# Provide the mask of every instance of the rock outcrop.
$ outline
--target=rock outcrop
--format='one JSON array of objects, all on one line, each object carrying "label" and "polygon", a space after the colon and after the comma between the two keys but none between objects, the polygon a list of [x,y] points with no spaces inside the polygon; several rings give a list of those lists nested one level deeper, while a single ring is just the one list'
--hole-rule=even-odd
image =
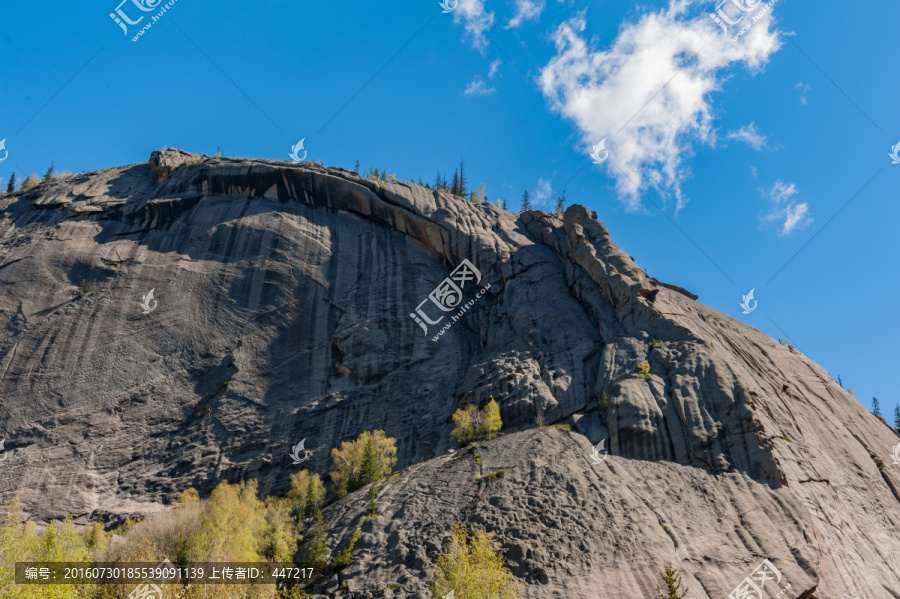
[{"label": "rock outcrop", "polygon": [[[366,490],[352,494],[326,510],[330,546],[342,547],[357,528],[363,530],[350,567],[318,589],[326,593],[345,581],[351,597],[425,597],[435,558],[453,521],[485,527],[500,541],[529,598],[649,597],[665,561],[679,566],[693,599],[726,597],[766,558],[781,572],[780,587],[768,580],[764,596],[796,598],[900,598],[900,468],[887,457],[899,437],[798,351],[697,302],[689,291],[651,279],[615,244],[594,213],[573,205],[562,218],[536,211],[517,216],[402,181],[369,181],[349,171],[265,160],[210,158],[165,149],[147,163],[59,179],[0,198],[0,431],[9,458],[0,464],[0,499],[18,495],[38,520],[103,512],[116,518],[152,513],[189,485],[207,493],[219,480],[258,479],[263,493],[284,493],[293,470],[289,448],[304,438],[313,456],[304,466],[327,473],[330,448],[367,430],[382,429],[397,439],[400,475],[378,488],[379,516],[366,523]],[[500,403],[505,435],[479,445],[481,467],[467,449],[450,454],[451,412],[468,403],[483,404],[493,396]],[[428,298],[466,260],[457,321]],[[609,457],[595,464],[590,447],[605,438]],[[571,425],[572,430],[535,426],[535,419]],[[646,361],[650,378],[636,376]]]}]

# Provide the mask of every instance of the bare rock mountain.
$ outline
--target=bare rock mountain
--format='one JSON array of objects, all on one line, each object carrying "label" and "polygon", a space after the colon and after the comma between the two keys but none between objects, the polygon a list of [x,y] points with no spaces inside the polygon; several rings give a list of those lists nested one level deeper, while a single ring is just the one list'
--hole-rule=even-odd
[{"label": "bare rock mountain", "polygon": [[[344,547],[355,529],[363,529],[351,566],[318,590],[326,594],[345,581],[351,597],[425,597],[433,563],[453,521],[487,528],[503,545],[507,560],[531,598],[650,597],[665,561],[679,567],[693,599],[728,597],[766,559],[764,597],[900,599],[900,469],[889,456],[899,437],[798,351],[699,303],[693,294],[649,277],[615,244],[594,213],[575,205],[561,218],[537,211],[518,216],[409,183],[369,181],[349,171],[265,160],[213,158],[167,149],[142,164],[58,179],[0,198],[0,433],[8,456],[0,465],[0,499],[18,495],[38,520],[102,512],[118,517],[155,512],[190,485],[206,493],[221,479],[257,478],[264,493],[286,492],[290,473],[307,466],[326,474],[330,448],[367,430],[382,429],[397,439],[400,474],[378,488],[379,515],[368,524],[365,489],[332,505],[325,513],[330,547]],[[469,403],[483,404],[492,396],[500,402],[505,435],[479,445],[481,465],[470,451],[450,452],[451,412]],[[312,458],[302,466],[292,466],[289,449],[303,438]],[[573,425],[572,430],[536,426],[535,419]],[[592,446],[605,439],[608,456],[592,458]]]}]

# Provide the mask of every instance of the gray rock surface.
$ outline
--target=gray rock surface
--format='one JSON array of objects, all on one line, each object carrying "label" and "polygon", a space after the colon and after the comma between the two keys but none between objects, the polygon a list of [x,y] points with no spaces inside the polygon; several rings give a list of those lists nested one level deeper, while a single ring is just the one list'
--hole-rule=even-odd
[{"label": "gray rock surface", "polygon": [[[425,597],[434,560],[454,520],[494,532],[529,597],[649,597],[666,560],[680,567],[693,599],[724,598],[765,558],[782,571],[787,598],[900,598],[900,469],[888,456],[900,439],[801,353],[699,303],[688,291],[651,279],[612,242],[606,229],[582,205],[569,208],[562,219],[538,211],[517,216],[408,183],[369,181],[347,171],[273,161],[198,157],[168,149],[142,164],[64,178],[0,198],[0,434],[9,456],[0,466],[0,498],[21,497],[35,518],[46,520],[70,513],[84,518],[98,510],[117,518],[152,513],[189,485],[207,493],[221,479],[257,478],[264,493],[286,492],[290,473],[305,466],[326,473],[330,448],[367,430],[382,429],[397,439],[400,476],[381,485],[380,515],[367,524],[365,489],[331,506],[326,514],[331,547],[342,547],[357,528],[364,530],[351,565],[340,574],[354,597]],[[448,318],[424,332],[410,315],[464,259],[480,270],[481,282],[462,288],[468,310],[436,341],[431,340]],[[482,472],[466,449],[448,455],[451,412],[469,402],[481,403],[497,398],[505,424],[503,437],[479,444]],[[304,437],[313,457],[300,467],[291,465],[290,448]],[[606,438],[611,457],[597,465],[590,458],[590,446]],[[574,431],[534,427],[538,413],[548,422],[571,423]],[[158,305],[146,315],[140,304],[151,289]],[[644,360],[652,367],[648,381],[634,376]],[[422,309],[434,320],[440,312],[428,301]],[[476,480],[502,469],[503,478]]]}]

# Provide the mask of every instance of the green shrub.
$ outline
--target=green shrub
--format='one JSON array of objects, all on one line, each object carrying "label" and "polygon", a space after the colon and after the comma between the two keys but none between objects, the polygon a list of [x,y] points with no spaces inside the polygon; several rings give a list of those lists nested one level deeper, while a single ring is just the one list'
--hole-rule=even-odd
[{"label": "green shrub", "polygon": [[499,470],[477,478],[475,482],[485,480],[489,482],[494,482],[502,479],[505,475],[506,470],[505,469]]},{"label": "green shrub", "polygon": [[373,518],[378,514],[377,496],[380,486],[381,485],[376,484],[369,488],[368,495],[368,509],[370,517]]},{"label": "green shrub", "polygon": [[357,530],[353,535],[347,547],[333,558],[331,563],[331,567],[336,570],[345,568],[352,562],[352,552],[357,542],[361,536],[362,532],[361,530]]},{"label": "green shrub", "polygon": [[650,369],[650,364],[645,361],[638,364],[638,370],[636,376],[645,380],[649,380],[652,376]]},{"label": "green shrub", "polygon": [[441,599],[453,590],[455,599],[516,599],[520,597],[520,584],[509,569],[500,555],[496,543],[484,530],[478,529],[470,536],[459,522],[452,526],[450,541],[445,547],[435,566],[435,579],[431,587],[433,596]]}]

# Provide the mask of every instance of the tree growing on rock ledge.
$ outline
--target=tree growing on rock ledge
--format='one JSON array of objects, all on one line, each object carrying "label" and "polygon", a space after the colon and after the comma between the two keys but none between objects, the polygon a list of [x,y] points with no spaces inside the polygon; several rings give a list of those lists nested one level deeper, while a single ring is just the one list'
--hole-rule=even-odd
[{"label": "tree growing on rock ledge", "polygon": [[502,429],[502,421],[498,404],[495,399],[491,398],[490,402],[481,410],[474,406],[469,406],[465,409],[459,409],[452,416],[453,420],[456,425],[450,435],[461,447],[473,441],[492,438]]},{"label": "tree growing on rock ledge", "polygon": [[454,599],[517,599],[521,597],[520,584],[499,554],[497,545],[490,535],[480,528],[470,536],[460,522],[452,526],[451,539],[436,562],[435,580],[432,586],[433,596],[437,599],[442,599],[452,592]]},{"label": "tree growing on rock ledge", "polygon": [[397,459],[397,451],[395,439],[385,435],[384,431],[378,430],[372,432],[364,431],[356,440],[342,443],[340,448],[333,448],[331,452],[332,466],[330,474],[336,495],[340,498],[371,483],[390,475]]}]

